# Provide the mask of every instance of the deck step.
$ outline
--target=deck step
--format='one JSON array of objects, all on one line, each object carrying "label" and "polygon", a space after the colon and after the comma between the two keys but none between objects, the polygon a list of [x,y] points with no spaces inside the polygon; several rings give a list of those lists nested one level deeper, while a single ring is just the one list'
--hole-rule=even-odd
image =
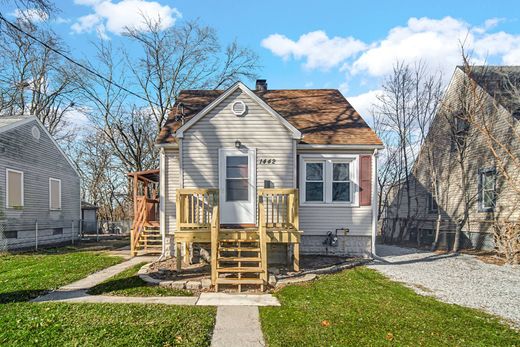
[{"label": "deck step", "polygon": [[239,251],[244,252],[260,252],[260,248],[244,247],[232,247],[226,246],[224,247],[219,247],[219,251],[228,252],[235,252]]},{"label": "deck step", "polygon": [[218,257],[217,261],[222,262],[260,262],[262,258],[258,257]]},{"label": "deck step", "polygon": [[251,278],[217,278],[216,282],[219,284],[242,285],[245,284],[263,285],[264,283],[265,282],[261,279]]},{"label": "deck step", "polygon": [[221,268],[217,268],[217,272],[220,273],[263,273],[263,272],[262,268],[258,267],[225,267]]},{"label": "deck step", "polygon": [[258,243],[259,241],[259,239],[251,239],[247,240],[243,239],[238,240],[234,239],[219,239],[218,241],[221,243]]}]

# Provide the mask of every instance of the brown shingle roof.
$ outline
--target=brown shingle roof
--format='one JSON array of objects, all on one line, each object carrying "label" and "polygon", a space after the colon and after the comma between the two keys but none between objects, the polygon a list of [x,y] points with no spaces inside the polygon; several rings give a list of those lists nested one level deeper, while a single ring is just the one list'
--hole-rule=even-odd
[{"label": "brown shingle roof", "polygon": [[[382,145],[382,141],[337,89],[306,89],[304,90],[269,90],[264,92],[254,91],[254,93],[262,99],[279,114],[302,133],[303,137],[300,143],[311,144],[347,144]],[[178,116],[183,108],[184,116],[186,121],[198,113],[205,107],[225,91],[219,90],[185,90],[180,93],[175,106],[157,139],[157,143],[171,143],[176,141],[171,135],[181,126]]]}]

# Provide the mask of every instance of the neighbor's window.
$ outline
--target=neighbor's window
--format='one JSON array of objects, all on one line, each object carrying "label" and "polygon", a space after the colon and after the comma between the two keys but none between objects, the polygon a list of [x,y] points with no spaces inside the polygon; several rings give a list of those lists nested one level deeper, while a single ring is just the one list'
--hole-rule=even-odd
[{"label": "neighbor's window", "polygon": [[60,210],[61,208],[61,180],[53,178],[49,178],[49,204],[50,210]]},{"label": "neighbor's window", "polygon": [[314,158],[302,158],[301,167],[302,170],[301,175],[300,188],[302,192],[302,203],[331,203],[335,204],[342,203],[351,203],[353,200],[353,184],[352,179],[353,175],[353,159],[348,159],[334,158],[321,160]]},{"label": "neighbor's window", "polygon": [[495,206],[496,198],[496,169],[482,169],[479,173],[479,203],[481,212],[493,211]]},{"label": "neighbor's window", "polygon": [[312,202],[324,202],[324,162],[305,162],[305,201]]},{"label": "neighbor's window", "polygon": [[24,206],[24,176],[23,172],[15,170],[10,169],[6,169],[6,208],[20,208]]}]

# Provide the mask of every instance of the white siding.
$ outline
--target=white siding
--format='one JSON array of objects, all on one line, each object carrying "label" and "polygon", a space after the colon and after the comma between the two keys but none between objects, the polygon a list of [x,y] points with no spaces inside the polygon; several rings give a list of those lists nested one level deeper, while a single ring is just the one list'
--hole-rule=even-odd
[{"label": "white siding", "polygon": [[165,223],[166,225],[165,230],[166,234],[172,234],[175,232],[176,224],[176,190],[180,188],[179,171],[179,152],[176,150],[165,150],[165,172],[160,174],[165,174],[165,185],[164,189],[165,205]]},{"label": "white siding", "polygon": [[348,207],[321,206],[317,207],[309,206],[300,206],[300,228],[304,231],[304,235],[325,235],[329,231],[333,232],[337,229],[347,227],[350,231],[348,235],[363,235],[370,236],[372,228],[372,206]]},{"label": "white siding", "polygon": [[[224,100],[209,113],[185,132],[182,140],[184,183],[184,187],[218,188],[218,148],[234,148],[237,139],[247,148],[257,148],[257,162],[262,159],[275,159],[277,163],[269,165],[257,165],[257,188],[263,188],[265,179],[273,182],[275,188],[285,188],[294,187],[294,151],[293,140],[289,131],[277,120],[242,91],[238,90]],[[238,117],[231,112],[231,104],[237,100],[242,100],[247,106],[247,113],[243,117]]]}]

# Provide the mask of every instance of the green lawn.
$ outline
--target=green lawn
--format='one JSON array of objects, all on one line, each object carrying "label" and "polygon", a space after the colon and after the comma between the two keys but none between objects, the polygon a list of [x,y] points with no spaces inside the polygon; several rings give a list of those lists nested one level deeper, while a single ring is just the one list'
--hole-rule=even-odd
[{"label": "green lawn", "polygon": [[0,335],[0,346],[153,346],[209,346],[217,309],[210,307],[195,307],[158,305],[35,303],[21,302],[36,296],[40,293],[50,290],[84,277],[88,274],[120,262],[121,258],[109,256],[105,253],[79,252],[68,249],[59,249],[52,253],[34,253],[0,256]]},{"label": "green lawn", "polygon": [[282,305],[281,307],[265,307],[260,310],[263,331],[269,346],[464,346],[520,346],[520,334],[504,325],[495,318],[480,311],[443,303],[431,298],[418,295],[410,289],[387,279],[376,271],[361,267],[332,275],[325,276],[314,282],[285,287],[276,294]]},{"label": "green lawn", "polygon": [[106,253],[77,251],[67,248],[62,248],[39,253],[13,254],[0,255],[0,303],[24,301],[34,298],[47,291],[52,290],[85,277],[94,272],[121,262],[123,258],[111,256]]},{"label": "green lawn", "polygon": [[147,263],[140,263],[103,282],[89,290],[88,293],[92,295],[102,295],[135,296],[192,296],[193,294],[186,290],[182,290],[149,285],[138,277],[137,273],[142,266]]},{"label": "green lawn", "polygon": [[216,310],[212,307],[191,307],[158,305],[120,304],[51,304],[16,303],[0,305],[0,346],[161,346],[209,346],[215,318]]}]

